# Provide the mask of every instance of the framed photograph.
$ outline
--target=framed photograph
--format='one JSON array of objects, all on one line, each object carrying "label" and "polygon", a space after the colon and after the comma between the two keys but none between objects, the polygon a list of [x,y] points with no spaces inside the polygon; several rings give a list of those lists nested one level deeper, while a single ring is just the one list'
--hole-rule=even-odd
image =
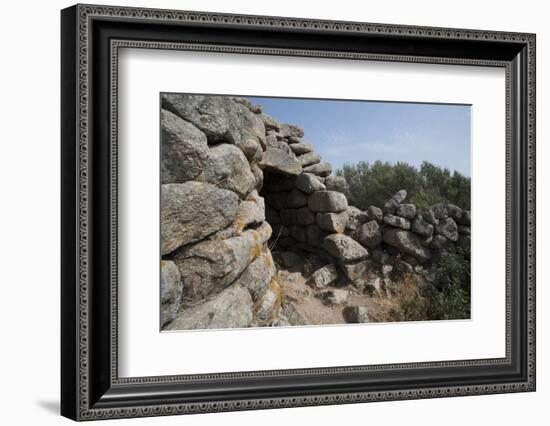
[{"label": "framed photograph", "polygon": [[61,11],[62,87],[62,342],[61,413],[69,419],[84,420],[535,391],[535,38],[533,34],[86,5],[77,5]]}]

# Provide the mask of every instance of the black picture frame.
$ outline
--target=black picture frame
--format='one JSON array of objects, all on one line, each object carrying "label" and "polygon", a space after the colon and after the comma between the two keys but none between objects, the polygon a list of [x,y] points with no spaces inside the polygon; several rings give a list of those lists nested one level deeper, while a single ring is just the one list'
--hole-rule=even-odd
[{"label": "black picture frame", "polygon": [[[61,330],[61,414],[75,420],[83,420],[239,410],[530,391],[535,391],[535,34],[518,33],[255,16],[88,5],[76,5],[61,11],[62,90],[61,147],[62,235]],[[117,48],[125,46],[170,49],[186,48],[272,55],[291,55],[351,59],[495,66],[506,68],[507,199],[506,254],[507,305],[506,358],[421,363],[339,367],[183,376],[119,378],[117,371],[117,292],[116,271],[117,245],[116,198],[117,191],[116,128]]]}]

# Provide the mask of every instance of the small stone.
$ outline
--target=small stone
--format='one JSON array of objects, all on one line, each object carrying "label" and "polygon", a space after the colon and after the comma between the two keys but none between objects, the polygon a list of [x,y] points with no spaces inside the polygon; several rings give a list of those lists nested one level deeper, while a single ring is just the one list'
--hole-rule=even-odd
[{"label": "small stone", "polygon": [[420,235],[425,237],[429,237],[433,235],[434,229],[433,225],[429,223],[424,219],[423,215],[419,213],[414,220],[412,224],[412,231]]},{"label": "small stone", "polygon": [[460,221],[462,217],[463,213],[463,210],[459,207],[454,204],[450,203],[448,204],[447,205],[447,212],[449,216],[450,217],[456,222]]},{"label": "small stone", "polygon": [[388,276],[393,270],[393,266],[388,264],[386,264],[382,266],[382,273],[384,276]]},{"label": "small stone", "polygon": [[404,229],[405,230],[409,230],[411,227],[411,222],[408,220],[404,218],[390,214],[386,214],[383,220],[385,224],[398,228]]},{"label": "small stone", "polygon": [[439,224],[439,220],[436,218],[434,213],[432,209],[427,208],[423,208],[419,210],[419,213],[425,221],[434,226],[436,226]]},{"label": "small stone", "polygon": [[321,159],[321,158],[317,153],[311,152],[298,156],[300,157],[297,157],[298,162],[300,163],[302,167],[310,166],[311,165],[320,163]]},{"label": "small stone", "polygon": [[438,203],[438,204],[431,206],[431,210],[433,211],[435,218],[439,220],[445,219],[449,216],[448,215],[447,205],[443,203]]},{"label": "small stone", "polygon": [[379,277],[375,277],[375,278],[370,279],[366,284],[365,290],[372,296],[381,297],[383,297],[387,295],[385,284],[383,280]]},{"label": "small stone", "polygon": [[338,278],[338,272],[335,266],[331,264],[328,264],[317,270],[311,275],[306,284],[318,289],[323,289],[334,283]]},{"label": "small stone", "polygon": [[368,264],[366,260],[363,260],[358,262],[352,263],[340,263],[340,267],[344,275],[348,280],[357,285],[363,282],[367,272]]},{"label": "small stone", "polygon": [[463,211],[462,215],[458,221],[461,225],[465,225],[470,226],[471,222],[471,214],[469,210],[463,210]]},{"label": "small stone", "polygon": [[395,215],[411,220],[415,218],[416,212],[416,206],[413,204],[399,204],[395,212]]},{"label": "small stone", "polygon": [[300,155],[308,153],[313,151],[313,147],[312,144],[306,143],[291,143],[290,148],[296,155]]},{"label": "small stone", "polygon": [[368,313],[368,309],[365,307],[354,305],[345,307],[342,313],[347,323],[368,323],[369,321]]},{"label": "small stone", "polygon": [[304,172],[311,173],[317,175],[317,176],[326,177],[330,175],[332,171],[332,167],[331,164],[327,163],[319,163],[321,164],[316,164],[308,166],[303,169]]},{"label": "small stone", "polygon": [[460,225],[458,227],[458,232],[461,234],[467,235],[471,235],[471,230],[470,226]]}]

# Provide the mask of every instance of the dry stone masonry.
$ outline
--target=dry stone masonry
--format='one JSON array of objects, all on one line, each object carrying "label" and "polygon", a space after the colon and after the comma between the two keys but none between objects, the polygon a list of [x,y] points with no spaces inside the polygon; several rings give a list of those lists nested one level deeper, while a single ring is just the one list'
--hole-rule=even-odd
[{"label": "dry stone masonry", "polygon": [[[347,203],[345,178],[331,174],[332,166],[322,160],[312,144],[303,141],[304,130],[296,125],[280,123],[246,100],[232,97],[167,94],[162,96],[161,123],[161,319],[163,328],[168,330],[308,324],[292,305],[284,302],[272,253],[276,254],[279,265],[288,268],[299,266],[303,252],[314,255],[321,264],[306,277],[310,286],[319,291],[324,304],[342,307],[342,316],[349,322],[368,322],[366,308],[349,304],[347,291],[335,288],[345,281],[374,296],[384,297],[391,293],[391,280],[386,276],[394,268],[419,271],[443,252],[470,246],[470,212],[451,204],[440,204],[428,209],[417,209],[414,204],[406,203],[407,193],[405,189],[393,194],[381,208],[372,205],[365,212]],[[374,279],[367,279],[369,270],[380,270],[382,275]]]}]

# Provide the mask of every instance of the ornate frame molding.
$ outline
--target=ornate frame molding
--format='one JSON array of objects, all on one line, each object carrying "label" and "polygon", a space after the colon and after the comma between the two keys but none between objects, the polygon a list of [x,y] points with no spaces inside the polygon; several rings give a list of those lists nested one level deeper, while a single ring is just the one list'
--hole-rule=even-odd
[{"label": "ornate frame molding", "polygon": [[[76,102],[63,108],[75,108],[76,127],[74,137],[63,140],[63,145],[74,144],[75,156],[65,161],[76,161],[73,179],[75,198],[73,203],[76,225],[74,232],[75,246],[69,257],[64,253],[64,263],[75,262],[76,278],[63,281],[63,291],[73,288],[76,304],[73,310],[65,307],[64,322],[74,319],[76,336],[64,337],[64,351],[76,350],[73,369],[68,375],[76,381],[62,380],[67,391],[78,392],[74,402],[63,393],[63,414],[81,420],[269,408],[438,397],[528,391],[535,390],[535,36],[531,34],[332,21],[133,8],[78,5],[65,11],[67,37],[75,37],[74,52],[65,56],[75,62],[66,68],[73,73]],[[496,384],[400,388],[396,390],[324,393],[296,396],[276,396],[265,398],[242,398],[200,402],[168,402],[152,404],[113,404],[110,399],[102,404],[90,387],[91,375],[97,373],[90,364],[92,333],[90,329],[91,313],[90,282],[91,256],[92,174],[90,157],[92,98],[91,64],[92,60],[92,22],[98,20],[123,22],[128,21],[153,24],[212,25],[235,28],[273,29],[300,32],[314,31],[329,34],[353,34],[430,40],[500,42],[525,48],[526,61],[524,121],[526,130],[524,166],[527,179],[523,195],[526,205],[526,258],[525,309],[527,346],[524,379]],[[511,364],[513,311],[511,307],[513,271],[510,259],[513,253],[512,242],[513,165],[512,138],[517,130],[511,127],[513,108],[512,99],[518,89],[513,85],[523,83],[513,81],[514,63],[510,60],[502,60],[335,51],[311,49],[226,45],[207,43],[185,43],[174,41],[149,41],[130,39],[111,39],[109,48],[110,132],[110,278],[110,345],[109,386],[116,390],[126,386],[167,385],[174,383],[252,378],[335,374],[409,369],[463,367]],[[117,77],[119,48],[146,48],[188,50],[245,54],[288,55],[361,60],[434,63],[504,67],[506,71],[507,173],[506,191],[507,195],[506,328],[506,358],[494,359],[352,367],[331,367],[316,369],[232,373],[192,376],[169,376],[121,379],[117,372],[117,226]]]}]

